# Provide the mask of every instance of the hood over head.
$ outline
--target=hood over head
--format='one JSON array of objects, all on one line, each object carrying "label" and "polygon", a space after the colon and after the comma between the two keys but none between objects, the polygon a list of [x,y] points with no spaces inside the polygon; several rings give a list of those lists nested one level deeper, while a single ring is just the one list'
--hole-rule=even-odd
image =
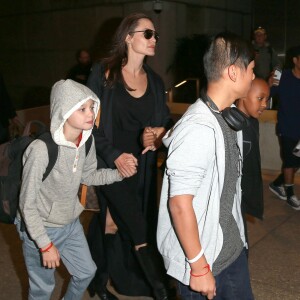
[{"label": "hood over head", "polygon": [[[73,112],[77,110],[83,104],[90,99],[94,101],[94,106],[95,118],[96,118],[100,105],[100,101],[96,94],[87,87],[70,79],[65,80],[61,80],[55,83],[52,88],[50,98],[50,116],[51,122],[50,129],[53,140],[59,145],[71,145],[74,147],[73,143],[66,141],[65,137],[63,133],[63,125]],[[89,130],[83,130],[82,139],[80,144],[84,144],[92,132],[92,128]]]}]

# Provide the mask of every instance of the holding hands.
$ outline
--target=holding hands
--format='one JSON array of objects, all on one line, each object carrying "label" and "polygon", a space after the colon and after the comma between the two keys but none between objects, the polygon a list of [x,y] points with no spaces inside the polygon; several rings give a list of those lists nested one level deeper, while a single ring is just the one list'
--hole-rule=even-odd
[{"label": "holding hands", "polygon": [[137,173],[137,169],[138,163],[136,158],[132,154],[128,153],[122,153],[114,162],[118,170],[123,177],[126,178],[130,177]]},{"label": "holding hands", "polygon": [[144,148],[142,154],[144,154],[150,150],[153,151],[157,150],[161,145],[162,143],[162,139],[166,131],[164,127],[146,127],[144,130],[142,137],[142,140]]},{"label": "holding hands", "polygon": [[[160,147],[162,143],[162,138],[166,131],[164,127],[146,127],[143,132],[142,137],[142,141],[144,149],[142,154],[144,154],[150,150],[154,151]],[[118,170],[123,177],[127,178],[132,176],[137,173],[138,162],[134,155],[130,153],[122,153],[114,162]]]}]

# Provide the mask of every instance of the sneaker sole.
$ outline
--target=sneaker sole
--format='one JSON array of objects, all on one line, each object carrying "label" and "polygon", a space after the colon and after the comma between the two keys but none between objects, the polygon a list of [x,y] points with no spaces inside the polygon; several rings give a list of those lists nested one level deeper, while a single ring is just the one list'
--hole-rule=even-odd
[{"label": "sneaker sole", "polygon": [[269,190],[279,198],[282,200],[286,201],[287,199],[287,197],[281,196],[277,191],[273,189],[269,186]]},{"label": "sneaker sole", "polygon": [[300,210],[300,206],[294,206],[291,204],[287,202],[288,205],[295,210],[298,210],[296,211]]}]

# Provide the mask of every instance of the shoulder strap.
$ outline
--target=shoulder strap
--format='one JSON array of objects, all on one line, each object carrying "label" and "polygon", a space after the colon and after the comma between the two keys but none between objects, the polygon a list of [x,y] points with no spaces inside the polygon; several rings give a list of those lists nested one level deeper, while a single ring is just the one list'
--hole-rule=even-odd
[{"label": "shoulder strap", "polygon": [[[48,176],[52,170],[57,160],[58,154],[58,146],[53,140],[50,132],[46,132],[39,136],[38,139],[42,140],[46,144],[48,152],[49,160],[49,162],[45,172],[43,175],[43,177],[42,181],[44,181]],[[92,134],[88,139],[85,144],[86,156],[87,156],[90,150],[92,143]]]},{"label": "shoulder strap", "polygon": [[47,147],[49,159],[49,162],[43,177],[42,181],[44,181],[47,177],[53,168],[56,162],[58,155],[58,146],[53,140],[50,132],[45,132],[37,138],[43,141],[44,141]]},{"label": "shoulder strap", "polygon": [[85,144],[86,156],[87,156],[90,150],[92,143],[92,133],[87,140]]}]

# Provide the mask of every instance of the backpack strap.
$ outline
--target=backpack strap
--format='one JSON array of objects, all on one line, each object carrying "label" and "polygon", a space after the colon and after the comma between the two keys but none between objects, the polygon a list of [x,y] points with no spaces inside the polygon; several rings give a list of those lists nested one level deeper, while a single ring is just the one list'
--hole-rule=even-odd
[{"label": "backpack strap", "polygon": [[[45,172],[43,175],[43,177],[42,181],[44,181],[48,176],[52,170],[57,160],[58,154],[58,146],[54,141],[52,137],[50,132],[46,132],[44,133],[37,138],[41,140],[46,144],[48,152],[49,160],[49,162]],[[87,156],[90,150],[92,143],[92,134],[88,139],[85,144],[86,156]]]},{"label": "backpack strap", "polygon": [[42,181],[44,181],[47,177],[53,168],[56,162],[58,155],[58,146],[53,140],[50,132],[46,132],[44,133],[37,138],[41,140],[46,144],[48,152],[49,160],[49,162],[43,177]]},{"label": "backpack strap", "polygon": [[92,135],[92,133],[87,140],[85,144],[86,156],[88,155],[92,144],[92,137],[93,139]]}]

